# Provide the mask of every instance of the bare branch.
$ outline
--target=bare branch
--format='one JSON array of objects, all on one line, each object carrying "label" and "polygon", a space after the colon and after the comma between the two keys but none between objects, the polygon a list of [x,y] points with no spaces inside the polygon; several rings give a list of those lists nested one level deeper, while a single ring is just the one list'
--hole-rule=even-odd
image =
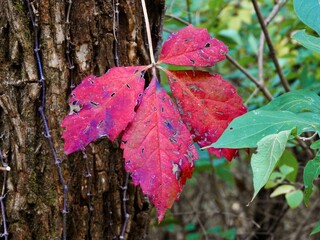
[{"label": "bare branch", "polygon": [[267,88],[263,85],[255,78],[244,68],[235,60],[228,54],[226,56],[229,61],[244,74],[256,85],[259,90],[261,90],[264,95],[267,99],[271,101],[273,98],[271,94]]},{"label": "bare branch", "polygon": [[277,72],[280,78],[281,83],[283,86],[286,92],[290,92],[290,88],[289,84],[285,78],[285,77],[281,68],[277,56],[276,58],[275,50],[273,45],[264,20],[261,13],[260,9],[256,0],[251,0],[253,4],[256,14],[263,32],[265,36],[268,47],[270,52],[270,56],[273,61],[274,64]]}]

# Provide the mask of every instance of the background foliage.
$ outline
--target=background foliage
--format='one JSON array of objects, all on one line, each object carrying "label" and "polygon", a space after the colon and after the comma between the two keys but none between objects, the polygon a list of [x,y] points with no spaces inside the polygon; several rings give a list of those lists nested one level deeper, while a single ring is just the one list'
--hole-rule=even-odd
[{"label": "background foliage", "polygon": [[[304,142],[305,148],[301,147],[296,140],[289,140],[286,150],[282,149],[279,153],[281,157],[267,182],[266,186],[258,195],[256,199],[247,206],[253,195],[253,177],[250,165],[250,160],[255,150],[241,150],[238,157],[230,163],[223,159],[215,159],[205,151],[200,151],[200,159],[197,163],[194,177],[188,181],[179,201],[175,203],[174,207],[160,226],[153,222],[150,227],[150,236],[158,236],[156,239],[305,239],[318,237],[319,226],[317,213],[319,209],[318,176],[319,172],[315,171],[308,181],[303,174],[304,168],[316,169],[319,164],[319,157],[315,155],[315,151],[309,148],[314,139]],[[221,0],[188,0],[182,1],[168,0],[164,29],[164,39],[172,32],[184,27],[190,22],[197,27],[205,27],[212,35],[225,42],[229,49],[229,59],[211,68],[211,72],[218,72],[226,79],[237,86],[238,92],[243,98],[249,110],[254,110],[266,105],[270,100],[247,75],[251,76],[275,98],[286,92],[275,68],[268,48],[264,41],[263,48],[259,49],[262,33],[262,29],[259,23],[251,1]],[[320,79],[320,55],[316,45],[318,40],[316,30],[309,27],[308,23],[298,18],[294,9],[294,1],[280,1],[267,0],[258,1],[262,16],[270,21],[267,29],[273,44],[278,61],[291,90],[309,90],[319,93]],[[312,185],[313,180],[314,187],[308,207],[302,203],[303,197],[304,184],[308,183]],[[304,29],[303,33],[310,34],[313,48],[308,50],[300,30]],[[280,10],[271,20],[267,18],[280,6]],[[242,71],[231,62],[233,58],[244,70]],[[287,135],[289,128],[277,135]],[[318,150],[316,142],[311,147]],[[281,136],[271,136],[272,140]],[[285,146],[286,141],[280,145]],[[306,47],[301,46],[298,41]]]}]

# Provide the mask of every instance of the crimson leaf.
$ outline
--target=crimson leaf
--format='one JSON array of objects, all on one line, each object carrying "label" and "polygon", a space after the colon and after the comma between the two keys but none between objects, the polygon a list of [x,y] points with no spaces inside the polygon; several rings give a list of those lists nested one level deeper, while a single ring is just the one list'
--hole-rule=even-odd
[{"label": "crimson leaf", "polygon": [[[169,83],[173,94],[175,98],[183,120],[187,125],[191,127],[191,132],[194,136],[194,140],[202,147],[207,146],[217,141],[229,124],[234,118],[243,114],[247,111],[245,106],[242,104],[242,100],[238,94],[237,96],[236,89],[230,83],[222,79],[218,74],[212,75],[206,72],[200,71],[166,71],[169,78]],[[229,160],[231,160],[237,151],[233,149],[221,149],[209,148],[208,151],[218,157],[225,157]]]},{"label": "crimson leaf", "polygon": [[207,30],[203,28],[195,28],[191,25],[187,26],[187,27],[180,30],[176,33],[172,33],[164,44],[159,58],[159,63],[164,63],[176,65],[190,66],[207,67],[212,66],[216,63],[225,59],[225,56],[229,49],[220,41],[214,38],[211,38]]},{"label": "crimson leaf", "polygon": [[125,165],[126,171],[131,172],[133,181],[137,185],[139,184],[144,193],[149,196],[150,200],[157,208],[158,217],[159,223],[163,218],[166,210],[172,206],[175,199],[178,199],[183,186],[188,178],[192,176],[194,165],[194,160],[198,159],[197,151],[192,142],[191,135],[179,116],[179,112],[164,89],[160,86],[157,80],[153,79],[143,96],[142,102],[132,123],[123,135],[121,147],[124,151]]},{"label": "crimson leaf", "polygon": [[144,80],[142,74],[145,66],[135,66],[133,67],[116,67],[111,69],[104,75],[100,77],[88,76],[73,90],[69,103],[72,111],[67,115],[60,125],[66,128],[62,136],[65,141],[64,150],[67,155],[78,150],[82,150],[91,142],[102,136],[106,136],[113,141],[118,136],[121,131],[125,129],[128,124],[134,117],[135,113],[134,109],[138,100],[142,93],[144,88]]}]

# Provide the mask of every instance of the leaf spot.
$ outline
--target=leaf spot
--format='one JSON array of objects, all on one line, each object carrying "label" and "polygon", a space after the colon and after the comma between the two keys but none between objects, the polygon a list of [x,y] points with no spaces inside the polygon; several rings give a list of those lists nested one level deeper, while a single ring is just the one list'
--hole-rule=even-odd
[{"label": "leaf spot", "polygon": [[129,90],[130,89],[130,85],[128,84],[126,84],[126,86]]},{"label": "leaf spot", "polygon": [[111,97],[114,97],[116,94],[114,91],[111,95]]},{"label": "leaf spot", "polygon": [[181,175],[181,170],[179,165],[175,163],[172,163],[173,168],[172,166],[172,172],[175,176],[177,180],[179,180]]},{"label": "leaf spot", "polygon": [[191,59],[190,58],[190,62],[194,65],[195,64],[195,60]]},{"label": "leaf spot", "polygon": [[96,107],[97,106],[100,104],[93,101],[90,101],[90,104]]},{"label": "leaf spot", "polygon": [[102,120],[98,123],[97,128],[100,128],[103,122],[103,120]]},{"label": "leaf spot", "polygon": [[210,43],[206,43],[205,48],[209,48],[211,46]]}]

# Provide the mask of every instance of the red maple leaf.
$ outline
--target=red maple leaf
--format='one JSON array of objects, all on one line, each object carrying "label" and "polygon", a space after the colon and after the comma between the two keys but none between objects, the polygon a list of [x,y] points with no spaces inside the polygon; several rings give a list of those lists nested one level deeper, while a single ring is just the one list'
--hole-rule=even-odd
[{"label": "red maple leaf", "polygon": [[158,63],[163,63],[177,65],[188,66],[207,67],[212,66],[216,63],[225,59],[228,49],[222,42],[214,38],[211,38],[207,30],[203,28],[194,28],[191,24],[175,33],[172,33],[164,44],[160,55]]},{"label": "red maple leaf", "polygon": [[[180,109],[180,113],[184,122],[191,127],[191,131],[194,136],[194,140],[198,143],[200,147],[208,146],[217,141],[232,120],[246,112],[246,107],[242,104],[242,100],[240,96],[236,94],[236,89],[228,82],[222,79],[218,74],[212,75],[208,72],[187,70],[189,71],[166,71],[169,78],[170,87],[173,94]],[[208,152],[215,154],[218,158],[223,156],[230,160],[235,156],[236,149],[221,149],[209,148]]]},{"label": "red maple leaf", "polygon": [[175,199],[178,199],[183,186],[188,178],[192,176],[194,165],[194,160],[198,159],[197,151],[193,144],[190,132],[181,120],[178,110],[171,100],[169,95],[165,91],[159,84],[157,80],[153,79],[143,96],[142,102],[132,123],[123,136],[121,147],[124,151],[125,165],[126,171],[130,171],[134,183],[141,186],[144,193],[149,196],[152,203],[156,206],[158,215],[159,222],[163,219],[166,209],[171,207]]},{"label": "red maple leaf", "polygon": [[126,127],[132,120],[135,114],[134,109],[137,104],[137,101],[143,92],[144,86],[144,79],[142,75],[145,66],[136,66],[132,67],[119,67],[110,69],[106,74],[100,77],[88,76],[73,90],[69,103],[72,111],[67,115],[60,125],[66,128],[62,136],[65,141],[64,148],[66,155],[79,150],[83,150],[91,142],[103,136],[107,136],[110,140],[114,140]]}]

